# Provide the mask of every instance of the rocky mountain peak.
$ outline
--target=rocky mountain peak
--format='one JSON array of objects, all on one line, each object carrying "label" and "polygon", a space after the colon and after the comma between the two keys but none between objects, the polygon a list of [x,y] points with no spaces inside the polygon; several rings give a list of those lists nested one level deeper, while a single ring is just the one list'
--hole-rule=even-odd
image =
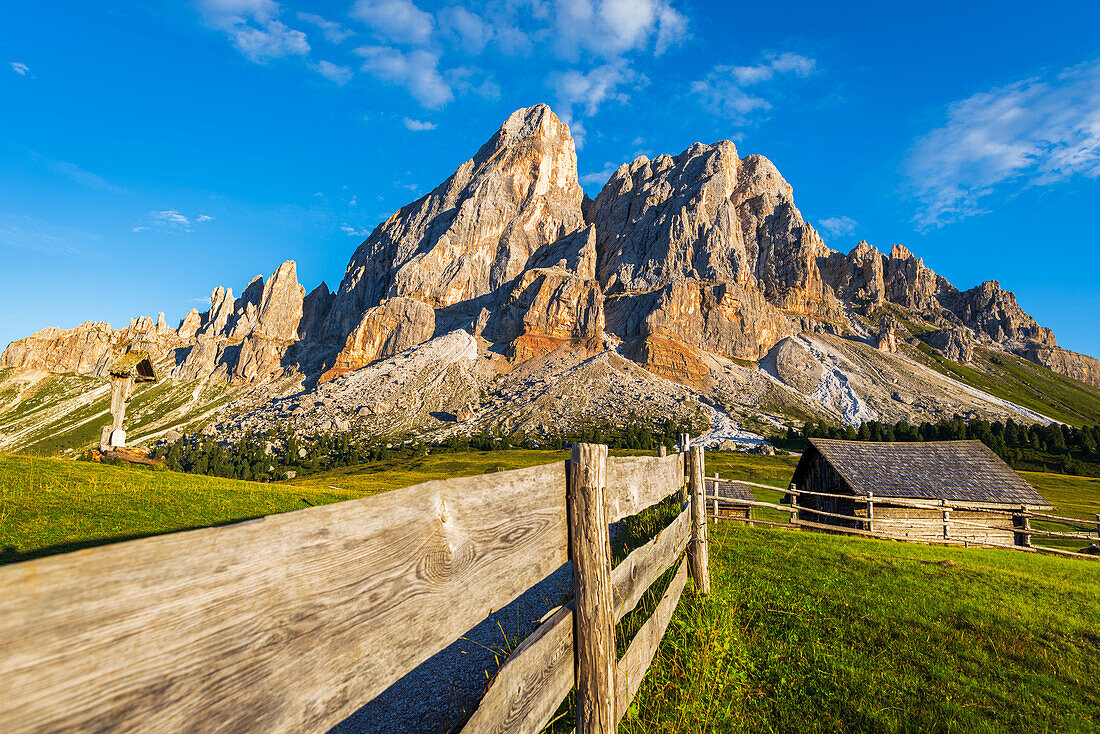
[{"label": "rocky mountain peak", "polygon": [[[542,247],[584,227],[581,205],[584,196],[578,182],[575,146],[568,128],[545,104],[515,111],[481,149],[429,194],[398,211],[372,233],[352,257],[327,319],[327,338],[343,344],[360,325],[368,311],[390,298],[414,298],[437,310],[489,295],[522,273],[532,255]],[[355,365],[358,360],[337,358],[345,364]]]}]

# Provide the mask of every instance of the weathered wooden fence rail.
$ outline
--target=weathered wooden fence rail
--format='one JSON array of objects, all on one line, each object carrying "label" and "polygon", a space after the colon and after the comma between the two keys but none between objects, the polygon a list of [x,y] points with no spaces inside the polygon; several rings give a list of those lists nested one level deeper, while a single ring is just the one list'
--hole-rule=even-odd
[{"label": "weathered wooden fence rail", "polygon": [[576,602],[558,611],[511,655],[465,730],[534,731],[547,721],[577,680],[585,685],[578,693],[579,731],[608,731],[622,714],[650,660],[683,587],[683,569],[622,660],[614,661],[614,625],[692,541],[694,554],[705,553],[705,534],[686,509],[670,526],[611,570],[606,525],[652,506],[685,485],[685,457],[606,458],[606,447],[577,445],[571,462],[422,484],[362,499],[266,517],[230,526],[173,533],[0,567],[0,728],[4,733],[94,731],[220,732],[237,731],[298,732],[328,730],[484,619],[570,560],[574,562]]},{"label": "weathered wooden fence rail", "polygon": [[[912,542],[934,542],[938,544],[995,547],[1072,556],[1087,559],[1100,560],[1097,556],[1030,544],[1033,536],[1100,541],[1100,515],[1096,522],[1050,514],[1022,508],[1016,512],[984,507],[979,504],[902,498],[867,497],[802,490],[792,486],[786,489],[740,480],[723,480],[716,475],[704,480],[715,487],[714,493],[706,494],[707,505],[714,503],[715,511],[708,516],[718,519],[757,524],[791,527]],[[942,528],[943,537],[934,541],[911,539],[875,530],[874,507],[892,507],[940,511],[943,515],[942,519],[907,518],[904,522],[915,527]],[[1021,546],[956,538],[951,537],[951,527],[992,528],[989,524],[975,521],[974,514],[1013,518],[1018,524],[1011,529],[1012,534],[1026,538],[1027,542]],[[792,498],[791,504],[786,505],[757,500],[730,499],[717,495],[717,484],[723,481],[783,493]],[[800,496],[809,496],[848,500],[863,507],[862,514],[832,512],[807,507],[797,501]],[[790,517],[786,524],[755,517],[739,517],[720,514],[717,510],[718,506],[733,507],[764,508],[786,513]],[[1032,527],[1029,522],[1032,518],[1046,522],[1088,528],[1094,532],[1067,532]],[[821,518],[833,518],[849,521],[854,524],[850,527],[805,519],[805,515]],[[968,513],[969,520],[951,516],[952,512]]]}]

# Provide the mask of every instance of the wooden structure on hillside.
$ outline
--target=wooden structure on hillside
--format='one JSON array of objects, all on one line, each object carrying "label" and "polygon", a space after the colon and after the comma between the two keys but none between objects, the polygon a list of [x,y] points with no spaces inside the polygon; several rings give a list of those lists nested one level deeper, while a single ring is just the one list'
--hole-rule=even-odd
[{"label": "wooden structure on hillside", "polygon": [[722,480],[716,472],[714,477],[706,480],[715,497],[714,517],[723,518],[737,518],[747,520],[751,520],[751,505],[745,503],[756,500],[751,487],[741,482]]},{"label": "wooden structure on hillside", "polygon": [[931,541],[946,540],[1007,545],[1029,545],[1027,511],[1051,509],[1049,502],[980,441],[906,442],[886,443],[814,439],[803,452],[792,481],[792,502],[797,503],[801,520],[861,529],[905,539]]},{"label": "wooden structure on hillside", "polygon": [[117,360],[109,369],[112,390],[111,395],[110,411],[112,415],[112,425],[104,427],[101,439],[101,452],[112,448],[125,447],[126,435],[122,427],[125,414],[126,405],[130,400],[133,387],[136,382],[157,382],[158,376],[147,351],[130,351]]}]

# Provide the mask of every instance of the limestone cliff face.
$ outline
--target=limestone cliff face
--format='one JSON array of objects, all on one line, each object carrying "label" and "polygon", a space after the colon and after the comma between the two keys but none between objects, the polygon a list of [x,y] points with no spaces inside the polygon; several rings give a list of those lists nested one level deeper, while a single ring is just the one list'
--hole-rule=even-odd
[{"label": "limestone cliff face", "polygon": [[531,258],[530,267],[515,280],[495,317],[490,317],[483,333],[486,337],[509,342],[508,357],[518,363],[551,351],[565,344],[571,344],[592,351],[600,350],[605,326],[603,293],[595,277],[596,261],[595,227],[590,227],[543,247]]},{"label": "limestone cliff face", "polygon": [[478,153],[429,194],[398,211],[374,231],[352,256],[329,318],[329,334],[340,341],[357,326],[364,313],[386,298],[414,297],[437,309],[486,295],[521,274],[532,254],[543,246],[583,227],[581,204],[583,194],[578,183],[575,147],[568,129],[545,104],[515,111]]},{"label": "limestone cliff face", "polygon": [[1018,306],[1014,293],[1002,289],[997,281],[986,281],[980,285],[959,294],[946,304],[966,325],[989,336],[994,342],[1018,345],[1034,344],[1042,347],[1053,348],[1057,346],[1055,338],[1051,330],[1040,326],[1035,320]]},{"label": "limestone cliff face", "polygon": [[381,305],[368,309],[357,326],[348,337],[333,366],[322,375],[321,381],[325,382],[347,372],[361,368],[376,360],[388,357],[429,340],[435,332],[435,311],[423,302],[412,298],[396,297],[386,301]]},{"label": "limestone cliff face", "polygon": [[734,283],[712,284],[697,280],[682,280],[646,294],[613,297],[608,303],[608,330],[628,340],[655,338],[676,341],[729,357],[759,359],[779,340],[798,331],[795,323],[767,301],[759,290]]},{"label": "limestone cliff face", "polygon": [[1100,361],[1093,357],[1056,347],[1045,348],[1040,347],[1027,350],[1022,354],[1028,359],[1038,364],[1045,366],[1053,371],[1094,386],[1100,387]]},{"label": "limestone cliff face", "polygon": [[832,252],[821,260],[822,273],[825,280],[833,289],[837,297],[854,305],[866,309],[880,305],[886,300],[885,269],[885,259],[879,251],[865,241],[861,241],[847,256],[839,252]]},{"label": "limestone cliff face", "polygon": [[223,378],[238,382],[251,382],[271,379],[284,373],[290,365],[284,363],[299,341],[299,328],[304,312],[304,288],[298,283],[295,261],[285,261],[265,283],[263,276],[256,276],[243,291],[240,298],[234,299],[232,289],[218,287],[211,293],[211,308],[201,315],[193,311],[185,317],[175,334],[183,343],[177,350],[178,357],[170,372],[172,376],[188,380],[220,374]]},{"label": "limestone cliff face", "polygon": [[597,273],[608,293],[653,291],[683,280],[725,283],[756,289],[780,309],[799,314],[827,316],[836,313],[818,270],[816,257],[826,247],[794,206],[792,189],[768,159],[754,155],[741,159],[733,143],[722,141],[711,145],[695,144],[676,157],[661,155],[651,161],[643,156],[619,168],[592,205],[591,218],[596,227],[599,256]]},{"label": "limestone cliff face", "polygon": [[[961,292],[901,245],[884,253],[864,241],[846,254],[829,249],[795,206],[793,190],[769,159],[756,155],[741,157],[733,143],[695,144],[676,156],[641,157],[619,168],[594,201],[585,197],[578,184],[576,151],[569,129],[545,104],[515,111],[478,151],[430,193],[396,211],[356,249],[335,294],[323,283],[305,296],[293,260],[282,264],[267,280],[258,275],[235,297],[231,288],[214,288],[208,311],[190,310],[174,331],[160,318],[137,318],[122,330],[90,321],[72,330],[46,329],[11,344],[0,358],[0,366],[99,375],[126,349],[146,348],[168,374],[181,379],[214,378],[259,384],[284,375],[330,380],[460,328],[469,330],[480,346],[517,364],[561,348],[593,353],[614,343],[655,372],[689,383],[703,381],[707,354],[754,360],[776,357],[775,345],[803,332],[847,333],[890,352],[899,347],[894,323],[877,330],[848,319],[850,314],[879,317],[884,310],[915,315],[936,329],[921,337],[952,359],[971,359],[976,342],[1012,351],[1065,374],[1096,384],[1098,361],[1058,349],[1054,336],[1020,308],[1013,294],[992,281]],[[782,350],[782,365],[798,363],[793,345]]]},{"label": "limestone cliff face", "polygon": [[101,377],[106,376],[112,348],[119,338],[119,334],[104,322],[84,322],[77,327],[63,330],[56,327],[47,327],[26,338],[12,342],[7,348],[0,359],[0,367],[30,370],[41,370],[57,373],[70,373]]},{"label": "limestone cliff face", "polygon": [[734,144],[724,141],[710,145],[695,144],[676,157],[663,155],[651,160],[643,157],[619,168],[592,205],[590,216],[596,229],[598,257],[597,274],[607,294],[617,300],[609,307],[608,330],[624,338],[675,340],[729,356],[756,359],[764,355],[778,340],[807,326],[805,321],[846,322],[832,291],[825,285],[818,267],[818,255],[827,249],[793,204],[793,189],[763,156],[739,157]]},{"label": "limestone cliff face", "polygon": [[303,290],[297,281],[295,262],[287,261],[266,282],[258,275],[243,292],[241,298],[234,299],[231,289],[219,287],[212,292],[210,309],[203,314],[192,308],[174,331],[168,326],[162,312],[155,321],[148,317],[134,318],[126,328],[116,330],[104,322],[86,322],[73,329],[63,330],[51,327],[9,345],[0,359],[0,366],[105,377],[110,363],[131,349],[147,351],[165,375],[190,380],[219,374],[227,380],[244,381],[269,379],[284,372],[283,358],[296,344],[303,311]]}]

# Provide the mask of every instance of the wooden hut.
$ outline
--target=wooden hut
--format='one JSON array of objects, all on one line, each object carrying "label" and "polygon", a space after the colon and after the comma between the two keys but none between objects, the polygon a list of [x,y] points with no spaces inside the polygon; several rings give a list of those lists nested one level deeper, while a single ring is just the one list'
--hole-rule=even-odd
[{"label": "wooden hut", "polygon": [[104,427],[101,439],[101,450],[125,446],[126,436],[122,427],[126,405],[130,400],[133,387],[136,382],[156,382],[158,378],[148,353],[144,351],[130,351],[118,359],[108,370],[112,387],[110,409],[112,416],[112,425]]},{"label": "wooden hut", "polygon": [[754,501],[755,497],[750,487],[739,482],[722,480],[716,475],[712,478],[707,478],[706,483],[710,485],[708,495],[716,495],[715,505],[713,514],[718,517],[751,519],[751,506],[744,501]]},{"label": "wooden hut", "polygon": [[[1028,534],[1014,531],[1029,529],[1028,518],[1020,514],[1029,510],[1050,509],[1049,502],[980,441],[904,442],[886,443],[813,439],[801,456],[792,481],[792,501],[807,511],[799,512],[799,520],[850,527],[915,540],[945,540],[1008,545],[1030,545]],[[822,516],[809,510],[831,513]]]}]

